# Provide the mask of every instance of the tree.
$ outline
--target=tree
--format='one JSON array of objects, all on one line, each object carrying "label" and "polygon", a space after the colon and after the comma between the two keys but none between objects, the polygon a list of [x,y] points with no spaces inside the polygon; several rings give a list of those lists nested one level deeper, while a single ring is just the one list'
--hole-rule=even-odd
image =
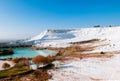
[{"label": "tree", "polygon": [[45,64],[45,57],[40,55],[36,56],[32,59],[32,63],[33,62],[37,65],[37,69],[38,68],[40,64]]},{"label": "tree", "polygon": [[50,56],[45,57],[40,55],[36,56],[32,59],[32,62],[36,64],[37,65],[37,69],[38,68],[40,64],[47,65],[51,63],[52,61],[52,57]]},{"label": "tree", "polygon": [[109,25],[109,27],[112,27],[112,25]]},{"label": "tree", "polygon": [[2,66],[2,68],[6,69],[10,67],[10,64],[6,63],[5,62]]},{"label": "tree", "polygon": [[96,27],[100,27],[100,25],[95,25],[97,26],[93,26]]}]

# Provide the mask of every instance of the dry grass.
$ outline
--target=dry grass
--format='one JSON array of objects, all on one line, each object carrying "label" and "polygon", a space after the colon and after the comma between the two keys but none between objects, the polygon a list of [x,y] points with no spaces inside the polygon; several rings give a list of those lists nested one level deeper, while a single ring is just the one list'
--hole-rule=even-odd
[{"label": "dry grass", "polygon": [[[73,57],[82,59],[87,58],[111,58],[111,57],[115,55],[113,54],[119,54],[120,52],[120,51],[114,51],[104,52],[103,50],[103,54],[101,50],[101,52],[92,52],[91,54],[91,50],[92,51],[99,47],[99,48],[105,46],[110,45],[108,44],[98,44],[105,41],[106,41],[106,39],[102,40],[98,39],[93,39],[91,40],[81,41],[77,42],[73,42],[69,43],[72,45],[70,47],[64,48],[60,48],[46,47],[45,49],[48,49],[58,51],[58,53],[56,57],[56,60],[68,60],[72,58]],[[36,48],[39,49],[43,49],[45,48],[40,47],[42,48]]]},{"label": "dry grass", "polygon": [[100,52],[96,52],[92,53],[88,53],[86,54],[82,53],[84,54],[78,53],[70,55],[72,57],[76,57],[81,59],[88,58],[92,58],[90,57],[95,58],[110,58],[114,55],[110,54],[100,54]]},{"label": "dry grass", "polygon": [[91,78],[92,81],[101,81],[103,80],[99,79]]},{"label": "dry grass", "polygon": [[16,80],[14,81],[49,81],[47,80],[51,78],[51,75],[48,74],[47,71],[48,70],[38,69],[32,73],[19,78]]},{"label": "dry grass", "polygon": [[72,42],[69,44],[80,44],[93,43],[99,41],[101,39],[90,39],[92,40],[88,40],[76,42]]},{"label": "dry grass", "polygon": [[[92,42],[93,44],[93,45],[89,45],[89,44],[85,46],[81,44],[76,45],[76,44],[71,45],[71,46],[64,49],[59,49],[59,50],[61,53],[61,55],[57,56],[56,59],[59,60],[68,60],[72,58],[73,57],[82,59],[87,58],[111,58],[115,55],[113,54],[119,54],[120,52],[120,51],[116,51],[102,52],[103,51],[99,52],[90,52],[92,51],[98,47],[101,47],[109,45],[107,44],[98,45],[92,46],[94,45],[94,42],[100,43],[98,42],[103,42],[104,40],[97,41],[93,41],[89,40],[91,41],[85,41],[84,44],[87,43],[85,44]],[[84,52],[88,51],[87,52],[87,53]]]}]

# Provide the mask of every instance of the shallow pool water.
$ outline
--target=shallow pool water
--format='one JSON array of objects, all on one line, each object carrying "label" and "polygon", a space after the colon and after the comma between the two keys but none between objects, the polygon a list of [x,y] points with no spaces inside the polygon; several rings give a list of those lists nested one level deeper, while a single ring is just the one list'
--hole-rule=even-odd
[{"label": "shallow pool water", "polygon": [[38,55],[48,56],[49,55],[55,55],[57,53],[55,51],[51,50],[35,50],[28,48],[14,48],[13,51],[14,49],[14,54],[10,55],[4,55],[0,56],[0,58],[12,58],[19,57],[17,58],[22,57],[31,58]]}]

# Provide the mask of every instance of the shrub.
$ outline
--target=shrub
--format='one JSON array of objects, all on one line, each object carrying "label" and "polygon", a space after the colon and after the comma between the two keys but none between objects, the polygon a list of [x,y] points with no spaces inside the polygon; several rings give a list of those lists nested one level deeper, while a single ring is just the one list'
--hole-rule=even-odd
[{"label": "shrub", "polygon": [[112,25],[109,25],[109,27],[112,27]]},{"label": "shrub", "polygon": [[18,67],[22,66],[26,66],[26,64],[24,63],[17,63],[16,66],[20,66]]},{"label": "shrub", "polygon": [[105,52],[101,51],[100,54],[105,54]]},{"label": "shrub", "polygon": [[44,64],[45,62],[45,57],[40,55],[36,56],[32,59],[32,63],[33,61],[37,66],[38,68],[40,64]]},{"label": "shrub", "polygon": [[33,62],[37,65],[37,69],[38,68],[40,64],[46,64],[47,65],[51,63],[52,61],[52,57],[50,56],[45,57],[40,55],[37,56],[32,59],[32,63]]},{"label": "shrub", "polygon": [[6,63],[5,62],[2,66],[2,68],[6,69],[10,67],[10,64]]},{"label": "shrub", "polygon": [[46,72],[48,71],[45,70],[37,69],[37,70],[33,72],[33,74],[35,77],[36,78],[40,79],[38,80],[41,81],[48,81],[46,80],[52,77]]},{"label": "shrub", "polygon": [[11,60],[15,63],[18,63],[19,62],[19,58],[14,58]]},{"label": "shrub", "polygon": [[95,27],[100,27],[100,25],[95,25],[97,26],[92,26]]},{"label": "shrub", "polygon": [[45,62],[46,64],[50,64],[54,59],[54,57],[53,57],[49,55],[50,56],[44,57],[46,58]]},{"label": "shrub", "polygon": [[83,59],[82,55],[81,57],[80,55],[80,59]]}]

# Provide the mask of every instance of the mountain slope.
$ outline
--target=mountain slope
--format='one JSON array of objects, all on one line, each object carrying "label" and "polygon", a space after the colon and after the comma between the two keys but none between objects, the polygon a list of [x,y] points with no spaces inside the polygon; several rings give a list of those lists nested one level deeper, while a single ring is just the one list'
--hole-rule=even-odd
[{"label": "mountain slope", "polygon": [[120,32],[118,31],[120,31],[120,27],[101,27],[99,28],[86,28],[76,29],[60,30],[48,30],[44,31],[40,34],[28,40],[28,42],[32,41],[35,46],[40,46],[44,47],[48,46],[55,47],[66,47],[70,45],[69,43],[71,42],[75,42],[87,40],[96,39],[107,39],[107,42],[113,43],[111,42],[118,43],[120,42],[120,38],[118,36]]},{"label": "mountain slope", "polygon": [[[112,27],[108,28],[89,28],[81,29],[70,31],[75,37],[69,40],[73,42],[77,41],[81,41],[93,39],[101,39],[100,41],[88,43],[86,44],[80,44],[81,47],[88,46],[89,48],[89,44],[91,46],[98,46],[93,49],[93,50],[82,52],[83,55],[84,54],[88,53],[91,56],[91,54],[98,55],[100,54],[104,56],[107,55],[113,55],[112,57],[104,58],[106,57],[89,57],[80,59],[79,57],[76,58],[72,57],[72,59],[67,61],[62,61],[60,64],[59,70],[50,70],[51,74],[53,75],[51,80],[50,78],[49,81],[69,81],[67,80],[72,81],[120,81],[120,63],[120,36],[119,38],[120,32],[120,27]],[[79,55],[82,54],[80,53],[76,53]],[[104,54],[100,53],[103,52],[104,52]],[[67,42],[69,42],[68,40]],[[59,45],[59,42],[58,43]],[[72,53],[71,54],[72,56]]]}]

